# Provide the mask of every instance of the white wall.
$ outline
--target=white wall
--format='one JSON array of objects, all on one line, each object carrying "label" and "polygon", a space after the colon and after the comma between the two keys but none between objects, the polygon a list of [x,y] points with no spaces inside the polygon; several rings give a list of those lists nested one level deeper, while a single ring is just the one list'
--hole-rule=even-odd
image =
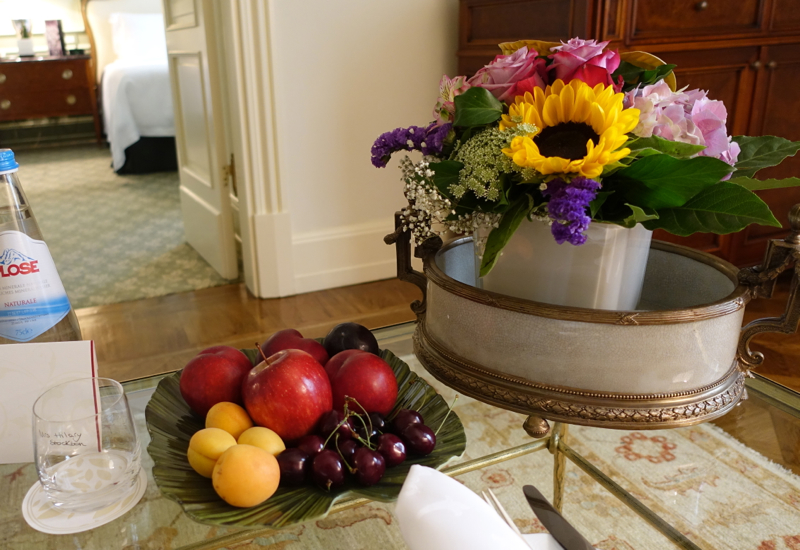
[{"label": "white wall", "polygon": [[400,126],[424,125],[431,121],[441,74],[455,75],[456,65],[458,0],[304,0],[300,2],[278,0],[270,3],[271,49],[278,173],[290,218],[294,292],[299,293],[395,276],[394,249],[383,244],[382,237],[393,230],[393,212],[405,203],[396,160],[383,170],[371,166],[370,146],[380,134]]}]

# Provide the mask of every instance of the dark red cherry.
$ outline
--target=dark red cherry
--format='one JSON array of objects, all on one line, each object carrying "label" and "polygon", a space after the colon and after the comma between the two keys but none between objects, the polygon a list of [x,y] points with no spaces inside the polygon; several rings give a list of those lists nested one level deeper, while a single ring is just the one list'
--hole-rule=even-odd
[{"label": "dark red cherry", "polygon": [[289,448],[282,452],[276,457],[280,468],[280,486],[296,486],[303,485],[307,479],[310,462],[309,455],[301,450],[296,448]]},{"label": "dark red cherry", "polygon": [[359,483],[364,486],[372,486],[379,482],[383,476],[386,468],[386,463],[384,457],[378,452],[361,446],[355,453],[353,459],[354,465],[356,469],[356,477]]},{"label": "dark red cherry", "polygon": [[400,434],[408,425],[416,423],[419,424],[425,424],[422,416],[419,412],[409,409],[401,409],[392,421],[392,428],[395,433]]},{"label": "dark red cherry", "polygon": [[436,444],[436,437],[432,429],[423,424],[414,423],[407,426],[401,433],[401,437],[406,446],[407,450],[416,455],[425,456],[432,452]]},{"label": "dark red cherry", "polygon": [[369,417],[372,423],[373,429],[381,433],[386,432],[388,428],[387,423],[384,417],[378,413],[374,412],[369,414]]},{"label": "dark red cherry", "polygon": [[311,468],[311,475],[314,482],[320,487],[327,490],[335,489],[344,485],[345,479],[345,467],[341,458],[337,452],[329,449],[325,449],[318,454],[313,460]]},{"label": "dark red cherry", "polygon": [[323,450],[325,445],[325,440],[317,435],[305,435],[297,441],[296,447],[303,451],[313,458]]},{"label": "dark red cherry", "polygon": [[381,434],[377,441],[377,450],[385,459],[387,467],[391,467],[401,464],[406,458],[406,451],[404,443],[397,435],[391,434]]},{"label": "dark red cherry", "polygon": [[340,426],[339,425],[342,421],[344,417],[342,412],[336,410],[332,410],[323,414],[322,418],[320,419],[318,431],[319,434],[325,441],[336,429],[338,434],[340,434],[340,441],[344,438],[353,438],[353,430],[349,420]]},{"label": "dark red cherry", "polygon": [[346,462],[346,463],[352,467],[353,463],[353,456],[355,453],[361,446],[356,440],[352,439],[347,439],[343,441],[339,440],[338,447],[339,451],[342,457]]}]

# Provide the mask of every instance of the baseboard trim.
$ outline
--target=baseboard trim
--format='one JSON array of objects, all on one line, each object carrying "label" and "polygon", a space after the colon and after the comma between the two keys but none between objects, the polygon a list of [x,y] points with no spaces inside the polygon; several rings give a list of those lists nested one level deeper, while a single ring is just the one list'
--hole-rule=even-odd
[{"label": "baseboard trim", "polygon": [[297,293],[309,292],[390,278],[396,276],[396,262],[394,249],[383,242],[383,237],[392,231],[393,221],[390,217],[382,220],[299,234],[292,239],[295,289]]}]

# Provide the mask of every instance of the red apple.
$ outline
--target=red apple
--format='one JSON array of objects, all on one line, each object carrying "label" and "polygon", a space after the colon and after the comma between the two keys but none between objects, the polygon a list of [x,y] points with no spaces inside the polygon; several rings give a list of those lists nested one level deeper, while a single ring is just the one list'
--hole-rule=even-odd
[{"label": "red apple", "polygon": [[285,329],[275,333],[266,340],[261,347],[265,357],[269,357],[279,351],[290,349],[298,349],[308,353],[323,366],[327,363],[329,356],[323,345],[315,340],[308,338],[304,338],[300,332],[294,329]]},{"label": "red apple", "polygon": [[381,358],[370,353],[361,353],[353,355],[346,360],[336,374],[332,382],[333,405],[336,410],[343,411],[345,396],[353,397],[361,406],[350,404],[349,409],[359,412],[362,406],[368,413],[375,412],[385,416],[391,411],[396,401],[398,390],[397,380],[390,366]]},{"label": "red apple", "polygon": [[323,368],[310,354],[298,349],[286,349],[270,356],[251,370],[243,383],[242,390],[245,408],[255,423],[273,430],[285,441],[291,441],[313,432],[323,414],[332,409],[331,385]]},{"label": "red apple", "polygon": [[182,396],[193,411],[200,415],[205,416],[210,408],[217,403],[225,401],[242,404],[241,388],[246,375],[253,368],[252,364],[245,354],[235,348],[227,346],[216,346],[202,351],[185,366],[180,377],[179,387]]},{"label": "red apple", "polygon": [[330,381],[334,381],[333,380],[338,371],[347,359],[354,355],[368,352],[358,349],[349,349],[340,352],[330,358],[324,367]]}]

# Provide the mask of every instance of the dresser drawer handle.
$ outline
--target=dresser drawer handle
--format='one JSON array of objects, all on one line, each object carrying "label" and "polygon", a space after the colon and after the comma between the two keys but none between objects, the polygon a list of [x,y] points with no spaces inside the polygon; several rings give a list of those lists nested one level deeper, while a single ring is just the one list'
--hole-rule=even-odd
[{"label": "dresser drawer handle", "polygon": [[11,104],[10,100],[5,99],[1,101],[0,102],[0,109],[5,110],[9,109],[11,105]]},{"label": "dresser drawer handle", "polygon": [[7,78],[5,74],[1,73],[0,74],[0,84],[1,84],[5,82]]},{"label": "dresser drawer handle", "polygon": [[695,4],[695,10],[698,11],[703,11],[708,8],[709,4],[707,0],[703,0]]},{"label": "dresser drawer handle", "polygon": [[62,73],[62,77],[63,79],[68,80],[72,78],[73,76],[73,71],[70,69],[65,69]]},{"label": "dresser drawer handle", "polygon": [[70,95],[67,96],[66,99],[67,104],[72,105],[74,105],[77,101],[77,99],[75,95],[70,94]]}]

